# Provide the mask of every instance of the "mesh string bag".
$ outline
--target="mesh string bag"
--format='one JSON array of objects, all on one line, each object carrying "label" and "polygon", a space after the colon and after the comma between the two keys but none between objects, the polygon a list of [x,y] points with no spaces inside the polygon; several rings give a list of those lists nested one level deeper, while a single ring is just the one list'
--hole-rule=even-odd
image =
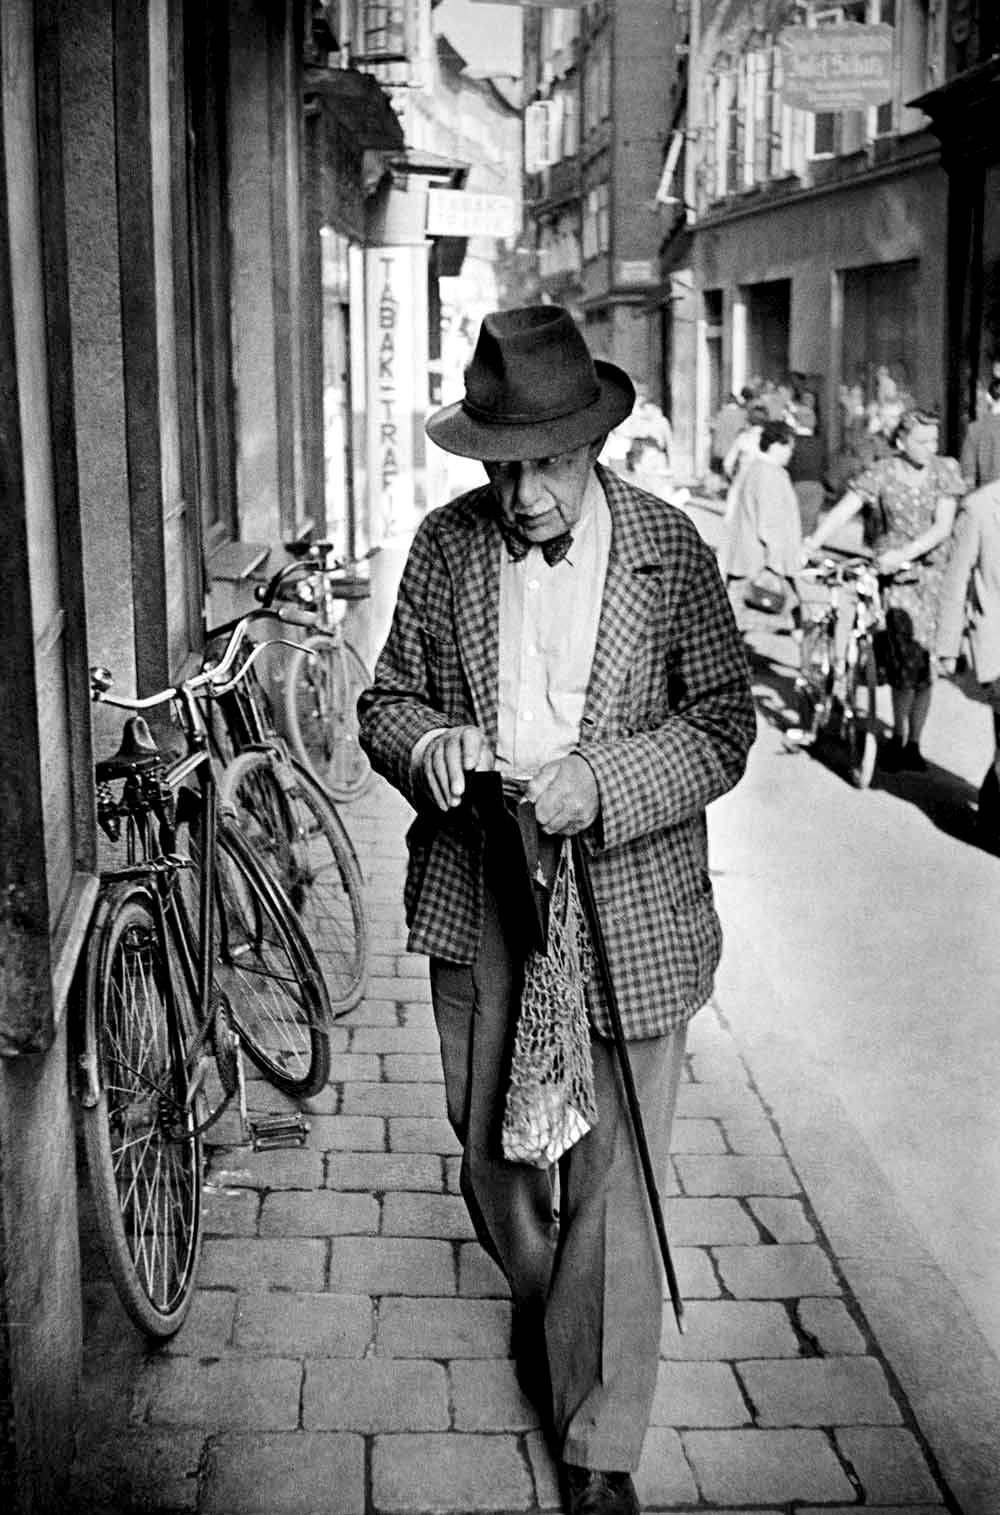
[{"label": "mesh string bag", "polygon": [[551,895],[547,953],[532,952],[527,959],[501,1134],[502,1153],[507,1160],[545,1168],[551,1165],[597,1123],[597,1113],[585,991],[593,970],[593,954],[577,891],[571,847],[562,846]]}]

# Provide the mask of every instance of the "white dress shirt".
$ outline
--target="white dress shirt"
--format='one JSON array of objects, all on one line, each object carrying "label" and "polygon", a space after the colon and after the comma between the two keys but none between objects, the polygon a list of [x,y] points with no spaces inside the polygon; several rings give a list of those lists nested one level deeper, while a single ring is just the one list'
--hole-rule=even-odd
[{"label": "white dress shirt", "polygon": [[595,649],[613,527],[606,498],[595,473],[591,472],[587,482],[580,519],[572,532],[572,544],[565,559],[548,566],[540,547],[534,546],[517,563],[501,552],[499,601],[498,740],[495,766],[505,775],[529,779],[546,763],[566,756],[576,746]]}]

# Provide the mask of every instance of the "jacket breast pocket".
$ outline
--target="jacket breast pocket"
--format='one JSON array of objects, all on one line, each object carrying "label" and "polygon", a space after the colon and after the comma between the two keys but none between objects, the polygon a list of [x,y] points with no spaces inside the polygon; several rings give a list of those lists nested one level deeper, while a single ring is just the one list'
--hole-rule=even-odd
[{"label": "jacket breast pocket", "polygon": [[468,702],[465,695],[465,686],[458,647],[453,638],[445,630],[422,625],[419,630],[431,702],[450,716],[465,717]]}]

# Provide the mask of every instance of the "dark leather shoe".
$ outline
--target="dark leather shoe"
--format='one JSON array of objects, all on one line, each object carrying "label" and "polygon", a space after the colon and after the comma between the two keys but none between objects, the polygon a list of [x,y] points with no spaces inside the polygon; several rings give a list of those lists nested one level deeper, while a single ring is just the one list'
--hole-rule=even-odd
[{"label": "dark leather shoe", "polygon": [[567,1499],[567,1515],[641,1515],[639,1503],[631,1475],[627,1472],[597,1470],[563,1464]]},{"label": "dark leather shoe", "polygon": [[902,748],[900,764],[903,769],[914,772],[927,772],[927,763],[920,751],[919,745],[915,742],[908,742]]},{"label": "dark leather shoe", "polygon": [[517,1379],[522,1392],[535,1407],[545,1423],[552,1419],[552,1394],[544,1328],[544,1302],[514,1305],[511,1336],[511,1348]]}]

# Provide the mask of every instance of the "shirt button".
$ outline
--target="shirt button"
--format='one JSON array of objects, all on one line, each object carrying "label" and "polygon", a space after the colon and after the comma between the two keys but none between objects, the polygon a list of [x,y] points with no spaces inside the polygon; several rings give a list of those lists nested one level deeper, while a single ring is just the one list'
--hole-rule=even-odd
[{"label": "shirt button", "polygon": [[530,711],[523,711],[522,714],[522,718],[524,722],[529,723],[533,720],[533,713]]},{"label": "shirt button", "polygon": [[537,590],[540,586],[540,580],[537,578],[533,578],[527,581],[527,588],[530,590]]},{"label": "shirt button", "polygon": [[528,657],[534,657],[538,655],[538,650],[536,644],[530,644],[526,649]]}]

